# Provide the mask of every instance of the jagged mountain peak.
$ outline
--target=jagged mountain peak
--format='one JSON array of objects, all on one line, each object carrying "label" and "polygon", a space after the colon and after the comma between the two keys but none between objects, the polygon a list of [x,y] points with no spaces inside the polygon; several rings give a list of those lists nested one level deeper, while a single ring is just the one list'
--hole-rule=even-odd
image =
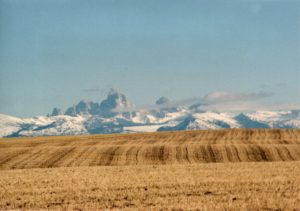
[{"label": "jagged mountain peak", "polygon": [[130,103],[127,99],[125,95],[114,89],[111,89],[108,94],[106,99],[101,102],[100,105],[100,109],[102,113],[109,113],[114,112],[115,109],[129,108],[132,107],[132,103]]},{"label": "jagged mountain peak", "polygon": [[100,113],[99,104],[92,101],[84,100],[82,100],[78,102],[79,103],[70,107],[66,110],[65,115],[73,116],[80,115],[95,115]]},{"label": "jagged mountain peak", "polygon": [[55,109],[54,107],[50,116],[55,116],[62,115],[63,114],[60,108],[55,107]]},{"label": "jagged mountain peak", "polygon": [[161,105],[168,104],[172,101],[166,97],[160,97],[155,103],[157,105]]},{"label": "jagged mountain peak", "polygon": [[[115,89],[111,89],[108,93],[107,98],[102,101],[103,102],[98,103],[88,100],[81,100],[76,104],[66,109],[66,110],[64,114],[69,116],[86,115],[91,115],[110,116],[114,114],[115,114],[117,109],[124,109],[129,108],[133,106],[133,104],[129,102],[124,94],[120,92]],[[61,110],[57,108],[54,108],[51,115],[49,116],[56,116],[62,114]]]}]

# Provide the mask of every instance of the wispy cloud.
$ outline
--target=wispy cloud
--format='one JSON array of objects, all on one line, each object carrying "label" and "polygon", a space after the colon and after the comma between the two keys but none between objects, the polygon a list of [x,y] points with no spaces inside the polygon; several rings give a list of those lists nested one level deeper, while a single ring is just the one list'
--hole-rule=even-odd
[{"label": "wispy cloud", "polygon": [[270,84],[265,83],[260,85],[260,89],[265,90],[273,90],[275,89],[288,87],[288,84],[284,82],[278,82],[280,83]]},{"label": "wispy cloud", "polygon": [[220,92],[213,92],[203,97],[203,102],[205,102],[207,104],[217,104],[227,102],[238,102],[251,101],[255,101],[269,97],[273,95],[273,93],[266,92],[248,93],[238,93]]},{"label": "wispy cloud", "polygon": [[147,111],[148,110],[158,110],[164,108],[171,108],[179,106],[186,107],[191,107],[189,106],[197,107],[204,110],[250,110],[253,108],[258,108],[259,106],[258,101],[270,97],[274,94],[265,92],[251,93],[240,93],[218,92],[214,92],[202,97],[195,97],[186,99],[176,100],[170,102],[162,105],[158,105],[138,106],[130,108],[118,108],[114,110],[117,112],[140,111],[141,110]]}]

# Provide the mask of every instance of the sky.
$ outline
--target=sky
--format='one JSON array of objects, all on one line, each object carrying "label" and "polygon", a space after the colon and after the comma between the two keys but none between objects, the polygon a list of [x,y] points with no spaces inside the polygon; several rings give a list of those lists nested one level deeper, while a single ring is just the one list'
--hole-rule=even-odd
[{"label": "sky", "polygon": [[126,95],[129,100],[138,105],[152,105],[161,95],[176,100],[202,96],[215,92],[240,93],[273,93],[266,100],[269,105],[292,104],[300,104],[300,0],[191,0],[187,1],[175,0],[28,0],[0,0],[0,113],[21,117],[28,117],[50,113],[53,107],[65,109],[83,99],[99,102],[103,100],[110,88],[118,89]]}]

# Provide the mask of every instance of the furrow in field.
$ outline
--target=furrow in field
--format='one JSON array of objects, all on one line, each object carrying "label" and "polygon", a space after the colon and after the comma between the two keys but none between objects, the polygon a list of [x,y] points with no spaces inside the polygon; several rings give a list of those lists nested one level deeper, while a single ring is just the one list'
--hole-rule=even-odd
[{"label": "furrow in field", "polygon": [[16,169],[14,168],[21,169],[22,169],[26,167],[26,166],[30,166],[32,160],[38,159],[43,152],[43,149],[39,148],[33,148],[33,149],[28,151],[28,153],[24,154],[22,155],[24,156],[19,156],[19,159],[14,159],[12,163],[10,163],[11,168]]},{"label": "furrow in field", "polygon": [[28,152],[30,152],[30,149],[22,148],[17,148],[19,149],[12,150],[12,152],[6,150],[7,152],[2,154],[4,155],[3,157],[0,161],[0,169],[3,168],[7,168],[11,162],[13,162],[17,159],[18,159],[23,156],[27,155]]},{"label": "furrow in field", "polygon": [[263,129],[259,130],[249,129],[235,129],[231,130],[209,131],[192,131],[170,132],[138,134],[104,135],[61,137],[44,137],[36,138],[6,139],[0,140],[0,169],[8,169],[39,168],[73,166],[117,165],[160,165],[220,162],[255,162],[278,161],[289,161],[300,160],[300,132],[296,130],[275,130]]}]

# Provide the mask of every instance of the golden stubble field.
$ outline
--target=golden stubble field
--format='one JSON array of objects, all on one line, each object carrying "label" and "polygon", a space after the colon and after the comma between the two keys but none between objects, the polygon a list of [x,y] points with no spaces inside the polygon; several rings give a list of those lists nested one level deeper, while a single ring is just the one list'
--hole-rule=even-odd
[{"label": "golden stubble field", "polygon": [[241,129],[231,130],[166,132],[156,133],[55,137],[18,138],[14,139],[0,139],[0,210],[16,209],[27,210],[37,209],[54,210],[73,210],[136,209],[142,210],[153,209],[173,209],[228,210],[300,210],[300,130]]}]

